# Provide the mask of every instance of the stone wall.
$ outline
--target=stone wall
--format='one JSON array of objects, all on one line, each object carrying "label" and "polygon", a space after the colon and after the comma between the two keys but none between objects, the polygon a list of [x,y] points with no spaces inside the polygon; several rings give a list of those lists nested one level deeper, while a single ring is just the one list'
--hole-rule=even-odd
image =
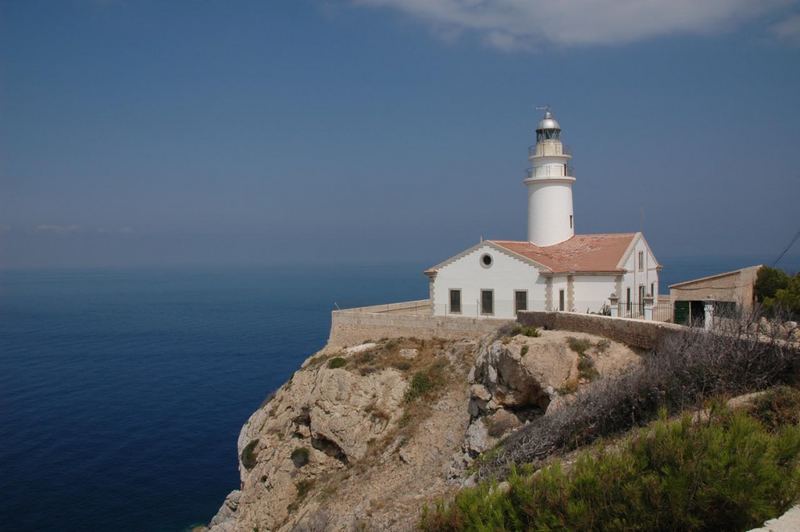
[{"label": "stone wall", "polygon": [[513,323],[513,320],[441,316],[431,316],[429,300],[421,300],[394,304],[333,311],[328,346],[336,348],[384,338],[413,337],[423,339],[428,339],[436,337],[445,339],[476,338],[493,331],[504,324]]},{"label": "stone wall", "polygon": [[614,318],[607,316],[589,314],[562,312],[548,312],[528,311],[519,313],[518,320],[522,324],[541,328],[579,332],[583,332],[605,337],[631,346],[646,349],[653,349],[666,336],[686,329],[680,325],[634,319]]}]

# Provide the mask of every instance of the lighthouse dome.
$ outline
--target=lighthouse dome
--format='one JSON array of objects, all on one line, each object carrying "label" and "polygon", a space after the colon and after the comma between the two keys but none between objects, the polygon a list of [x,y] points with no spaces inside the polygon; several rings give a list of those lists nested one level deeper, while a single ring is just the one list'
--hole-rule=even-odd
[{"label": "lighthouse dome", "polygon": [[536,130],[538,131],[545,130],[559,130],[561,129],[559,124],[553,117],[552,113],[550,111],[546,111],[543,118],[539,123]]}]

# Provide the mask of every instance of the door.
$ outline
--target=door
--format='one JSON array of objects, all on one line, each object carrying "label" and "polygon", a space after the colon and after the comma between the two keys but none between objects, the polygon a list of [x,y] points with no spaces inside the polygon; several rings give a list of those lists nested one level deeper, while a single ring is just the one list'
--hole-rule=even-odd
[{"label": "door", "polygon": [[518,290],[514,292],[515,310],[515,315],[520,311],[524,311],[528,309],[527,300],[527,290]]},{"label": "door", "polygon": [[689,324],[689,320],[690,302],[686,301],[676,301],[674,304],[674,321],[676,324],[687,325]]},{"label": "door", "polygon": [[493,290],[481,290],[481,313],[485,315],[493,315]]}]

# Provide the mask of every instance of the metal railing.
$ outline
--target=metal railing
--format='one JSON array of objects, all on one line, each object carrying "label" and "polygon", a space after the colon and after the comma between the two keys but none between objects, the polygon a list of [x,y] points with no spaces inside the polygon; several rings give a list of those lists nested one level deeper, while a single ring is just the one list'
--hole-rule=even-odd
[{"label": "metal railing", "polygon": [[[549,143],[545,142],[546,143],[530,145],[528,149],[529,157],[540,156],[549,156],[572,155],[571,147],[561,144],[559,149],[559,144],[553,143]],[[538,150],[537,150],[538,146],[542,147]]]},{"label": "metal railing", "polygon": [[527,178],[540,177],[544,178],[551,177],[575,177],[575,170],[573,166],[567,165],[566,172],[562,166],[546,166],[535,168],[526,168],[526,174]]},{"label": "metal railing", "polygon": [[647,305],[644,301],[640,301],[632,300],[628,301],[620,300],[617,304],[617,316],[622,318],[639,319],[651,319],[654,321],[665,322],[669,323],[673,322],[674,316],[672,305],[669,303],[659,303],[653,302],[652,307],[650,311],[651,317],[648,316]]}]

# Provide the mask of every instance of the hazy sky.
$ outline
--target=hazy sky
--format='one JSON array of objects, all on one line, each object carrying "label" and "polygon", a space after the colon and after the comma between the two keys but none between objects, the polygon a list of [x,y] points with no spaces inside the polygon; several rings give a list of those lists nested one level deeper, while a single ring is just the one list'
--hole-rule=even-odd
[{"label": "hazy sky", "polygon": [[300,260],[322,261],[404,260],[434,263],[484,238],[525,239],[526,193],[522,180],[540,104],[550,103],[574,154],[576,227],[579,233],[643,230],[658,256],[747,255],[774,258],[800,226],[800,2],[791,0],[651,0],[643,3],[626,0],[404,0],[168,1],[106,0],[0,1],[0,267],[287,263]]}]

